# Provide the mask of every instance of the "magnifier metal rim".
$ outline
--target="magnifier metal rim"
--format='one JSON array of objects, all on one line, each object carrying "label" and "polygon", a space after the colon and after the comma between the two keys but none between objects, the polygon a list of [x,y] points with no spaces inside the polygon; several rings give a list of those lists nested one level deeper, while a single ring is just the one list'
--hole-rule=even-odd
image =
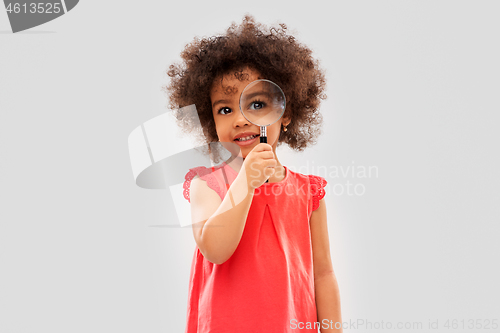
[{"label": "magnifier metal rim", "polygon": [[[239,103],[239,107],[241,112],[245,118],[246,119],[253,124],[259,126],[269,126],[279,120],[283,115],[286,108],[286,97],[280,86],[270,80],[264,79],[259,79],[251,82],[246,86],[240,95]],[[273,84],[277,87],[283,96],[284,101],[283,102],[283,106],[281,115],[273,122],[265,125],[257,124],[248,119],[241,107],[241,101],[243,94],[247,89],[250,85],[259,81],[265,81]]]}]

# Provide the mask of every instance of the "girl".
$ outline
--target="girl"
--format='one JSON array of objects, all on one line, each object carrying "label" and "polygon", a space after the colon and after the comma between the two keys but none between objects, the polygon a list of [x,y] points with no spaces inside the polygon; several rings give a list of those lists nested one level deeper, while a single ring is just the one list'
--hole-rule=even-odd
[{"label": "girl", "polygon": [[[218,142],[232,154],[230,159],[213,168],[198,167],[190,169],[185,178],[184,195],[191,204],[193,234],[197,245],[191,266],[186,333],[307,332],[342,332],[339,293],[330,257],[326,210],[324,199],[326,180],[320,176],[297,174],[281,164],[276,154],[276,147],[283,142],[299,152],[313,143],[319,134],[322,119],[318,109],[325,85],[324,76],[316,61],[311,56],[311,51],[286,33],[286,25],[269,29],[256,23],[251,16],[246,16],[240,26],[233,24],[223,36],[193,40],[182,53],[183,63],[170,66],[171,83],[166,87],[172,108],[180,126],[190,133],[195,125],[195,120],[175,109],[195,103],[206,143]],[[279,85],[285,94],[287,103],[283,118],[267,127],[267,143],[259,143],[260,128],[246,120],[239,109],[239,99],[242,91],[250,83],[259,79],[267,79]],[[221,151],[209,145],[209,152],[215,161],[220,161]]]}]

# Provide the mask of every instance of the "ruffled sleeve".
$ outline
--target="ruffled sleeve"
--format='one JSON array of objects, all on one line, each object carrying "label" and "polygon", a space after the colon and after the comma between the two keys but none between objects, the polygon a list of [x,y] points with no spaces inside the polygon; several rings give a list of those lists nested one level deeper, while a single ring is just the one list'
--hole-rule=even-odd
[{"label": "ruffled sleeve", "polygon": [[213,170],[202,166],[198,167],[192,168],[191,167],[185,176],[185,180],[183,184],[183,194],[186,200],[190,201],[190,185],[193,178],[197,175],[202,179],[206,181],[208,186],[216,192],[221,196],[221,191],[219,186],[217,180],[214,175]]},{"label": "ruffled sleeve", "polygon": [[327,182],[323,177],[313,175],[309,175],[311,192],[313,205],[312,209],[315,210],[319,207],[319,201],[326,195],[324,187],[326,186]]}]

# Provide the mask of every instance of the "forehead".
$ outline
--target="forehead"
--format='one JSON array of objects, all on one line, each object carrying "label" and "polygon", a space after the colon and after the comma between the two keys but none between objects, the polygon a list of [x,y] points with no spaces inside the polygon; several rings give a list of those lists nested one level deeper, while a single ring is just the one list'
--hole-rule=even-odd
[{"label": "forehead", "polygon": [[242,91],[249,83],[262,78],[259,72],[249,68],[238,70],[227,73],[221,76],[215,78],[211,90],[211,96],[216,95],[232,95]]}]

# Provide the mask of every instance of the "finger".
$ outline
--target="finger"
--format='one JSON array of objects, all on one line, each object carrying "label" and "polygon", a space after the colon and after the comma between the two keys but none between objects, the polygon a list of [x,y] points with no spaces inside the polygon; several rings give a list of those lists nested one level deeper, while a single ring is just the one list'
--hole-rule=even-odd
[{"label": "finger", "polygon": [[265,168],[264,173],[267,176],[265,177],[269,177],[271,176],[275,173],[276,169],[271,167],[267,167],[269,168]]},{"label": "finger", "polygon": [[256,151],[267,151],[271,150],[272,152],[272,146],[266,143],[260,143],[255,147]]},{"label": "finger", "polygon": [[259,157],[263,159],[274,159],[275,157],[274,153],[271,151],[261,151],[263,152],[259,152]]},{"label": "finger", "polygon": [[275,168],[277,165],[277,161],[273,159],[268,159],[270,160],[266,160],[264,165],[266,166],[264,167],[271,168]]}]

